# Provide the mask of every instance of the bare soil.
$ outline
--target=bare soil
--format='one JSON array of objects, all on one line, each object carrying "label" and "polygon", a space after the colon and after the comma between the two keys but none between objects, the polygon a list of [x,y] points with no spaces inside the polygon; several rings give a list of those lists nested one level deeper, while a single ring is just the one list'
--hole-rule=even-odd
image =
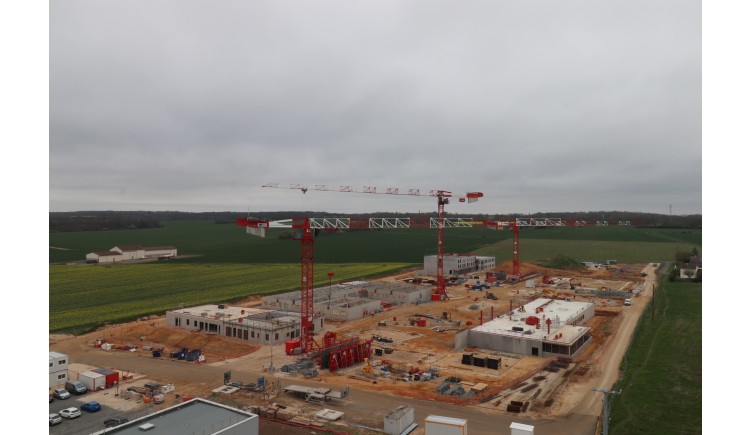
[{"label": "bare soil", "polygon": [[[333,373],[321,370],[318,380],[334,385],[351,385],[388,394],[503,409],[510,400],[529,401],[531,405],[526,412],[532,416],[564,416],[574,411],[598,416],[601,405],[601,396],[591,392],[593,386],[612,386],[618,375],[619,363],[632,335],[635,324],[650,295],[650,286],[646,285],[648,296],[633,297],[633,306],[623,307],[621,301],[582,297],[565,290],[552,290],[540,287],[527,288],[523,282],[515,285],[504,285],[484,291],[471,291],[462,286],[448,287],[449,300],[441,303],[399,306],[373,316],[345,323],[328,322],[324,331],[318,331],[317,339],[327,330],[335,331],[339,336],[354,335],[367,339],[377,334],[391,338],[393,343],[372,342],[374,348],[393,348],[393,353],[373,357],[371,362],[376,370],[383,364],[392,365],[394,373],[403,373],[416,368],[424,370],[434,367],[439,369],[441,377],[431,382],[406,382],[389,378],[366,377],[360,365]],[[456,334],[506,312],[522,298],[549,297],[568,297],[596,303],[596,315],[588,324],[591,328],[592,342],[570,365],[568,369],[553,373],[544,370],[553,359],[521,356],[469,349],[459,352],[454,351]],[[116,345],[126,344],[171,350],[182,347],[200,348],[207,357],[207,364],[225,364],[266,369],[272,363],[277,369],[295,358],[283,354],[283,346],[264,347],[214,334],[191,332],[165,325],[163,316],[152,316],[147,319],[108,327],[83,336],[50,335],[50,344],[73,341],[90,347],[98,337]],[[640,282],[654,280],[653,267],[640,265],[612,271],[601,270],[570,273],[546,269],[532,265],[524,265],[523,270],[544,275],[576,277],[587,287],[630,288]],[[468,388],[480,382],[487,385],[480,393],[468,400],[437,394],[436,384],[451,376],[461,378]],[[502,360],[501,367],[497,370],[461,365],[463,351],[497,355]],[[180,385],[183,395],[206,393],[206,385]],[[259,306],[260,298],[256,296],[235,304],[242,306]],[[412,325],[412,319],[429,316],[426,328]],[[382,280],[395,280],[412,276],[410,272]],[[489,291],[499,299],[493,301],[484,297]],[[509,264],[500,264],[497,269],[508,270]],[[640,270],[648,270],[648,277],[640,277]],[[382,320],[387,326],[377,326]]]}]

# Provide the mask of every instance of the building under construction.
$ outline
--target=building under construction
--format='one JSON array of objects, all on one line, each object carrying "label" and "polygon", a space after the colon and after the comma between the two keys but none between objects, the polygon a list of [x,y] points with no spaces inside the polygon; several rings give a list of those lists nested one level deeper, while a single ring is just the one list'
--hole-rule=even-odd
[{"label": "building under construction", "polygon": [[497,351],[526,355],[545,357],[574,357],[590,342],[589,327],[580,326],[595,315],[595,304],[584,302],[573,302],[541,298],[530,302],[468,331],[468,346]]},{"label": "building under construction", "polygon": [[[166,325],[196,331],[219,334],[228,337],[265,345],[276,345],[299,337],[301,333],[300,328],[300,313],[256,308],[234,307],[222,304],[215,305],[211,304],[188,308],[182,308],[166,312]],[[323,329],[323,314],[315,314],[313,325],[317,328]]]},{"label": "building under construction", "polygon": [[[444,254],[443,259],[443,265],[444,273],[449,276],[455,276],[463,274],[468,274],[481,271],[492,270],[495,268],[495,257],[483,256],[478,256],[471,254]],[[433,275],[437,273],[437,255],[429,255],[424,257],[423,269],[425,274]]]},{"label": "building under construction", "polygon": [[[314,312],[324,316],[327,320],[342,321],[359,319],[371,314],[381,312],[384,307],[395,305],[429,302],[433,291],[431,286],[426,286],[400,283],[353,281],[314,289]],[[299,313],[301,309],[301,301],[300,290],[276,295],[266,296],[261,299],[262,307],[268,309],[294,312]]]}]

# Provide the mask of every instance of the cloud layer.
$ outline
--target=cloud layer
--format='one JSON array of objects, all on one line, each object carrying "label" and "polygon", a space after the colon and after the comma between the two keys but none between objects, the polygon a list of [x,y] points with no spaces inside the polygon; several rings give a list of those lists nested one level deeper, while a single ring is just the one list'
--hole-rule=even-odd
[{"label": "cloud layer", "polygon": [[96,1],[50,2],[50,210],[286,210],[304,208],[335,212],[376,211],[427,211],[435,208],[432,199],[311,192],[303,197],[299,192],[260,188],[267,182],[438,189],[484,192],[486,198],[470,207],[455,205],[448,209],[491,213],[614,210],[667,213],[671,203],[675,214],[701,213],[701,5],[699,1],[420,1],[398,2],[366,1]]}]

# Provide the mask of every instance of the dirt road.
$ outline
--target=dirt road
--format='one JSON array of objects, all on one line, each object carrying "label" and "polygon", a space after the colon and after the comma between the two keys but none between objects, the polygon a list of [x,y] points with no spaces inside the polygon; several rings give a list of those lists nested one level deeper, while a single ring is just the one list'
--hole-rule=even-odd
[{"label": "dirt road", "polygon": [[600,375],[592,378],[587,382],[575,386],[575,391],[567,391],[571,394],[580,393],[583,397],[578,404],[568,403],[568,409],[561,409],[563,414],[571,412],[583,415],[597,416],[601,414],[603,402],[603,393],[593,391],[593,387],[612,388],[618,379],[620,373],[619,368],[630,343],[639,319],[648,303],[653,298],[652,287],[657,281],[656,272],[657,268],[650,264],[642,271],[647,274],[643,290],[638,297],[632,298],[633,305],[624,308],[622,322],[616,333],[612,337],[604,350],[602,359],[599,363]]}]

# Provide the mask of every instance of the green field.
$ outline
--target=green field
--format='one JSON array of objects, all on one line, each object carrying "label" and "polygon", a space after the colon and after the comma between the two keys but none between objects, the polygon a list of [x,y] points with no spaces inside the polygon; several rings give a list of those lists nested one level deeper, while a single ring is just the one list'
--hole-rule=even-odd
[{"label": "green field", "polygon": [[[167,221],[164,228],[157,229],[53,233],[49,235],[49,263],[64,263],[84,260],[87,253],[108,250],[117,245],[132,245],[153,246],[168,245],[177,246],[179,255],[196,255],[196,257],[177,261],[189,263],[299,263],[300,243],[292,240],[282,240],[277,237],[283,230],[269,230],[266,239],[245,234],[244,228],[233,224],[215,224],[210,221]],[[389,262],[422,263],[424,255],[435,254],[437,244],[436,231],[428,229],[396,229],[392,230],[356,231],[345,233],[322,233],[315,241],[315,261],[334,263]],[[446,245],[456,252],[469,252],[484,244],[495,243],[497,232],[481,229],[448,229],[446,233]]]},{"label": "green field", "polygon": [[[581,228],[571,227],[532,229],[522,229],[519,236],[519,254],[522,262],[538,262],[561,255],[583,261],[603,262],[609,259],[613,259],[623,262],[645,263],[653,261],[669,261],[674,259],[676,250],[690,251],[701,246],[701,230],[651,229],[611,226],[613,227],[589,227]],[[502,240],[491,245],[480,248],[475,251],[479,255],[495,256],[498,263],[512,259],[512,232],[505,230]]]},{"label": "green field", "polygon": [[[258,264],[254,265],[157,263],[159,264],[130,264],[83,266],[50,265],[50,311],[49,330],[81,333],[105,322],[115,323],[130,320],[146,314],[162,314],[167,310],[178,308],[180,304],[191,306],[209,303],[228,302],[257,294],[267,294],[300,289],[300,266],[292,264]],[[328,285],[327,272],[334,272],[336,280],[347,280],[390,273],[410,266],[402,263],[370,263],[366,264],[315,264],[317,271],[315,285]]]},{"label": "green field", "polygon": [[[258,238],[245,234],[244,228],[231,224],[215,224],[211,221],[166,221],[163,228],[153,229],[65,233],[51,233],[49,237],[50,331],[63,330],[81,332],[105,321],[119,322],[154,313],[160,314],[183,303],[187,306],[212,302],[229,302],[249,295],[272,293],[298,289],[300,276],[300,242],[278,238],[281,230],[270,231],[267,238]],[[600,261],[615,259],[621,262],[642,262],[672,260],[676,250],[689,251],[700,246],[701,230],[659,230],[628,227],[563,228],[525,229],[521,231],[521,261],[537,261],[562,255],[581,261]],[[436,232],[429,229],[400,230],[356,231],[345,233],[322,233],[315,241],[316,283],[327,284],[326,272],[334,272],[336,281],[368,277],[422,264],[424,255],[436,254]],[[446,230],[445,240],[446,252],[472,253],[496,256],[498,262],[510,259],[512,255],[512,232],[473,228]],[[117,245],[177,246],[179,255],[188,257],[159,263],[85,266],[65,263],[83,262],[87,253],[108,250]]]},{"label": "green field", "polygon": [[[697,434],[701,433],[702,386],[702,341],[701,337],[702,287],[700,283],[675,283],[663,282],[656,292],[655,305],[646,308],[623,364],[624,378],[614,387],[623,393],[612,400],[610,431],[614,434]],[[652,320],[651,315],[652,307],[654,312]]]}]

